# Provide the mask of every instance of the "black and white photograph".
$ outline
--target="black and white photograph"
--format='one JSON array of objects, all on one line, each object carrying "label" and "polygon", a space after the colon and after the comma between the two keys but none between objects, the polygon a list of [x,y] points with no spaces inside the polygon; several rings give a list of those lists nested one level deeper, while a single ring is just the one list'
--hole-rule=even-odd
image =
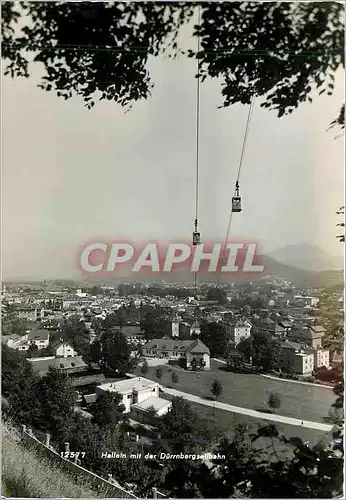
[{"label": "black and white photograph", "polygon": [[160,499],[211,498],[294,499],[344,499],[344,320],[345,170],[344,166],[345,98],[345,3],[341,1],[104,1],[2,1],[1,216],[1,498],[79,499],[84,498]]}]

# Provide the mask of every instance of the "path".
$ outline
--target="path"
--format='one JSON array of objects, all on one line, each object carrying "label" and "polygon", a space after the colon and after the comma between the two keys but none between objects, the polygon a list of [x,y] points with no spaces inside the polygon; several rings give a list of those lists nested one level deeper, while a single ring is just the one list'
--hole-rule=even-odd
[{"label": "path", "polygon": [[[279,381],[284,382],[299,384],[311,386],[315,387],[331,389],[333,390],[333,386],[329,385],[319,384],[314,383],[295,380],[282,378],[270,375],[264,374],[257,374],[259,375],[265,378],[266,378]],[[217,358],[212,358],[213,360],[218,362],[222,364],[227,364],[225,361]]]},{"label": "path", "polygon": [[280,381],[285,382],[299,384],[316,387],[323,388],[325,388],[333,390],[333,386],[321,384],[311,383],[313,382],[307,382],[295,380],[281,378],[269,375],[263,374],[261,374],[261,376],[266,378]]},{"label": "path", "polygon": [[331,431],[334,426],[326,424],[293,418],[280,415],[263,413],[258,411],[223,403],[215,401],[206,400],[201,397],[173,389],[161,386],[164,392],[173,396],[182,397],[192,402],[205,405],[211,407],[213,407],[231,412],[245,415],[263,420],[265,420],[307,428],[327,432]]}]

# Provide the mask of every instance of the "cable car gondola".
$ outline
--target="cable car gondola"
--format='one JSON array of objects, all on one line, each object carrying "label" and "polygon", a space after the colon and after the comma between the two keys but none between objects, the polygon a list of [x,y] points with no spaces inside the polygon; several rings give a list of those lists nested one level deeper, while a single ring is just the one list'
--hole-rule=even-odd
[{"label": "cable car gondola", "polygon": [[239,192],[239,182],[237,181],[236,183],[235,196],[233,196],[232,201],[232,212],[237,213],[241,212],[242,211],[241,202],[241,198]]},{"label": "cable car gondola", "polygon": [[193,245],[195,246],[201,243],[201,239],[200,234],[199,232],[193,232]]},{"label": "cable car gondola", "polygon": [[199,231],[198,233],[198,226],[197,219],[195,219],[195,224],[194,222],[195,229],[193,233],[193,245],[195,246],[201,243],[201,236]]}]

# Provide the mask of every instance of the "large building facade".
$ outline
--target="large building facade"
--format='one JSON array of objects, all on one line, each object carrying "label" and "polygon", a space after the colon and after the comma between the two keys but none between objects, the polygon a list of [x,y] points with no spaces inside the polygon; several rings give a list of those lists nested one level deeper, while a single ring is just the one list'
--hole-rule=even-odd
[{"label": "large building facade", "polygon": [[164,358],[172,360],[183,361],[187,369],[210,369],[210,351],[208,347],[198,339],[194,340],[181,341],[172,339],[162,338],[164,339],[154,339],[148,342],[143,348],[144,356],[159,358]]},{"label": "large building facade", "polygon": [[134,377],[129,379],[120,381],[103,384],[96,388],[96,398],[101,394],[109,392],[120,394],[122,398],[122,403],[125,408],[124,413],[131,413],[132,418],[140,422],[146,422],[150,420],[150,410],[155,411],[157,416],[161,416],[168,412],[172,405],[172,403],[160,397],[159,392],[159,384],[143,377]]},{"label": "large building facade", "polygon": [[241,341],[246,339],[250,337],[251,333],[252,325],[249,321],[245,319],[241,319],[236,322],[233,328],[230,333],[230,342],[237,346]]}]

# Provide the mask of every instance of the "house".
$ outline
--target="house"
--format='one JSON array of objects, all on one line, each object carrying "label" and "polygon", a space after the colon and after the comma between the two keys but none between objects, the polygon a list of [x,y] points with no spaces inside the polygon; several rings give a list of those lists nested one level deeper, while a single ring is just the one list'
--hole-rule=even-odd
[{"label": "house", "polygon": [[7,345],[12,348],[21,351],[27,351],[31,345],[36,345],[40,349],[48,348],[50,335],[48,331],[42,330],[35,330],[29,332],[22,336],[17,338],[13,336],[9,339]]},{"label": "house", "polygon": [[281,363],[283,371],[292,371],[293,373],[302,375],[311,374],[314,369],[314,353],[309,353],[303,350],[300,344],[292,342],[287,341],[281,343],[280,349],[281,359]]},{"label": "house", "polygon": [[49,346],[53,353],[55,357],[61,357],[66,358],[78,356],[78,354],[69,343],[61,339],[57,340],[56,340],[49,344]]},{"label": "house", "polygon": [[167,358],[171,360],[183,361],[186,368],[191,369],[197,362],[200,366],[201,362],[205,369],[210,369],[210,349],[198,339],[182,341],[162,338],[163,339],[154,339],[148,342],[144,347],[144,356],[153,357]]},{"label": "house", "polygon": [[44,330],[36,330],[28,332],[25,336],[21,337],[26,340],[31,344],[35,344],[40,349],[47,348],[49,344],[50,335],[48,331]]},{"label": "house", "polygon": [[187,348],[186,353],[186,369],[195,369],[199,367],[203,369],[210,369],[210,351],[208,347],[198,339],[197,339]]},{"label": "house", "polygon": [[319,302],[319,298],[317,297],[305,296],[299,295],[295,295],[294,298],[295,301],[300,301],[304,303],[306,305],[304,306],[312,307],[312,308],[317,306]]},{"label": "house", "polygon": [[278,325],[284,329],[285,330],[285,334],[289,333],[292,327],[292,325],[291,321],[287,320],[282,320],[278,322]]},{"label": "house", "polygon": [[72,374],[86,371],[87,365],[83,360],[81,356],[77,356],[72,358],[58,358],[51,356],[52,357],[30,358],[26,359],[32,364],[33,368],[40,376],[44,376],[49,370],[49,368],[54,368],[59,370],[69,375]]},{"label": "house", "polygon": [[310,351],[308,349],[307,352],[312,352],[314,356],[314,368],[315,370],[319,368],[325,366],[323,367],[329,368],[330,364],[330,354],[328,349],[317,348]]},{"label": "house", "polygon": [[30,321],[36,321],[40,320],[44,318],[44,308],[32,307],[24,307],[17,310],[18,318],[23,319]]},{"label": "house", "polygon": [[314,369],[314,356],[313,354],[309,354],[303,351],[299,351],[301,352],[295,352],[293,358],[293,364],[292,368],[294,373],[298,374],[307,375],[311,374]]},{"label": "house", "polygon": [[303,326],[292,328],[291,332],[288,335],[289,340],[293,342],[297,342],[303,345],[308,347],[317,348],[321,347],[322,343],[322,339],[326,330],[321,326],[312,325],[310,326]]},{"label": "house", "polygon": [[180,322],[176,320],[173,320],[171,324],[171,333],[173,338],[179,338]]},{"label": "house", "polygon": [[197,322],[195,322],[191,325],[190,330],[190,335],[193,336],[199,336],[201,333],[201,328],[199,323]]},{"label": "house", "polygon": [[311,337],[314,344],[313,347],[320,347],[322,343],[322,339],[324,336],[326,331],[324,327],[322,326],[314,325],[310,325],[309,328]]},{"label": "house", "polygon": [[131,413],[132,418],[138,421],[143,422],[150,420],[150,409],[154,409],[159,417],[168,412],[172,405],[170,401],[163,399],[159,397],[159,384],[150,380],[140,377],[134,377],[129,379],[116,382],[107,383],[96,387],[96,396],[108,392],[117,393],[122,396],[122,403],[125,408],[124,413]]},{"label": "house", "polygon": [[126,325],[121,327],[121,331],[124,335],[125,336],[127,341],[131,344],[144,344],[145,342],[145,338],[144,333],[140,326],[134,325],[135,326],[130,325]]},{"label": "house", "polygon": [[273,333],[275,336],[280,338],[284,338],[286,334],[286,330],[283,326],[278,323],[275,323],[273,327]]},{"label": "house", "polygon": [[15,349],[17,344],[19,344],[21,340],[21,336],[16,334],[13,334],[7,338],[6,345],[11,348],[13,348]]},{"label": "house", "polygon": [[233,329],[231,329],[230,334],[230,340],[235,346],[237,345],[243,340],[250,337],[252,325],[249,321],[245,319],[241,319],[236,322]]}]

